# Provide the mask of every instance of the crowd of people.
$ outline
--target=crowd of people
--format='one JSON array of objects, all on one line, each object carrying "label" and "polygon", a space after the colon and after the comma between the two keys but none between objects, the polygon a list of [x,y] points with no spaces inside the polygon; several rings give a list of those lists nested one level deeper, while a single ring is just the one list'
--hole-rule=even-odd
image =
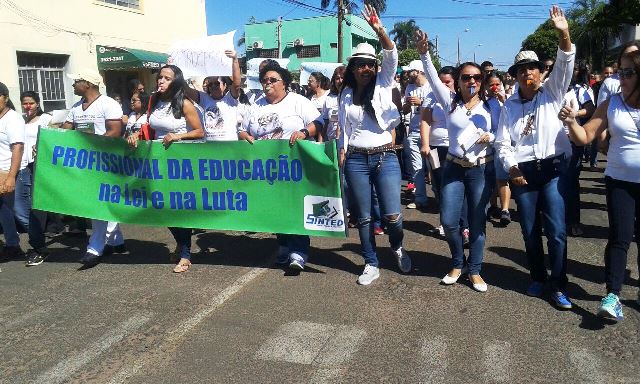
[{"label": "crowd of people", "polygon": [[[609,232],[605,255],[606,292],[597,314],[611,320],[622,320],[623,314],[619,296],[624,279],[630,243],[640,235],[637,219],[640,212],[640,41],[626,44],[616,62],[604,68],[601,75],[591,73],[588,64],[576,61],[567,21],[561,9],[553,6],[549,18],[558,35],[557,57],[541,60],[533,51],[520,51],[504,77],[488,62],[468,62],[436,69],[430,55],[428,36],[419,30],[415,37],[420,57],[398,74],[398,51],[382,25],[375,9],[367,5],[362,14],[377,36],[382,50],[380,56],[369,43],[359,43],[345,65],[337,67],[330,78],[317,71],[310,75],[305,93],[296,89],[291,73],[273,60],[264,60],[258,73],[262,89],[244,93],[240,68],[235,51],[225,51],[233,63],[232,76],[205,77],[201,91],[190,88],[179,67],[167,64],[158,71],[156,91],[147,95],[141,82],[132,82],[129,104],[124,110],[114,99],[100,93],[101,75],[88,70],[72,75],[74,93],[82,99],[71,108],[63,128],[116,138],[124,137],[132,148],[148,135],[145,125],[166,148],[181,140],[231,141],[286,140],[293,146],[297,140],[336,141],[339,156],[340,176],[345,188],[344,204],[352,226],[357,227],[364,267],[356,282],[367,286],[380,277],[375,236],[386,233],[401,273],[411,273],[413,262],[405,250],[401,198],[403,179],[407,181],[405,192],[413,199],[405,208],[423,210],[428,206],[427,185],[431,184],[441,223],[436,231],[447,240],[452,264],[440,283],[451,286],[466,274],[477,292],[487,292],[488,286],[481,274],[485,248],[487,219],[492,216],[504,226],[511,225],[510,199],[515,199],[531,278],[526,294],[540,298],[546,293],[559,309],[573,308],[567,292],[567,235],[580,236],[580,172],[583,161],[596,168],[598,152],[608,153],[605,174]],[[56,216],[30,209],[37,130],[52,118],[42,111],[37,92],[25,92],[21,95],[22,117],[9,99],[7,87],[0,83],[0,223],[5,236],[4,258],[21,257],[17,225],[26,228],[31,248],[26,254],[28,267],[41,264],[48,255],[44,240],[45,224]],[[124,236],[118,223],[91,219],[92,231],[82,263],[88,267],[98,264],[105,254],[126,252]],[[277,263],[303,271],[309,254],[310,236],[278,234]],[[169,228],[176,242],[174,273],[184,273],[190,269],[192,228]],[[550,275],[545,264],[543,234],[547,240]],[[85,231],[83,220],[76,218],[75,231]]]}]

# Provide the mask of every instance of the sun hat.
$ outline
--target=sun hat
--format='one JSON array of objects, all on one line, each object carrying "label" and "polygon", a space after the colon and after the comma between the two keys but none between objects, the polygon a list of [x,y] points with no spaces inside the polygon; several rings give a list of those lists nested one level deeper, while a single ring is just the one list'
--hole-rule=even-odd
[{"label": "sun hat", "polygon": [[533,63],[536,64],[541,71],[544,69],[544,65],[538,58],[537,54],[533,51],[520,51],[515,57],[513,65],[509,68],[508,73],[512,76],[516,76],[517,68],[522,65]]},{"label": "sun hat", "polygon": [[76,73],[72,74],[67,74],[67,77],[75,81],[80,80],[84,80],[96,86],[100,85],[103,81],[102,76],[97,71],[85,68]]},{"label": "sun hat", "polygon": [[375,52],[375,48],[371,44],[367,43],[359,43],[356,47],[355,51],[348,59],[348,61],[359,58],[373,60],[380,64]]},{"label": "sun hat", "polygon": [[412,60],[408,65],[408,70],[415,70],[420,72],[424,72],[424,68],[423,64],[421,60]]}]

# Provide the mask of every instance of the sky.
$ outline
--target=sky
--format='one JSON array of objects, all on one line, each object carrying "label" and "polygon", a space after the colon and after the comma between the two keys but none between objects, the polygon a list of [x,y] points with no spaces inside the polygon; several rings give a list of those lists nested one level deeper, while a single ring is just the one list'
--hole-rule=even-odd
[{"label": "sky", "polygon": [[[513,63],[513,59],[520,49],[522,41],[542,23],[548,19],[548,11],[552,4],[557,4],[566,9],[571,6],[572,1],[528,0],[415,0],[411,1],[387,0],[387,10],[380,16],[388,32],[393,28],[393,23],[414,19],[419,27],[428,33],[430,40],[438,40],[439,55],[443,65],[454,64],[457,60],[457,41],[459,37],[461,62],[474,60],[474,54],[478,63],[488,59],[499,69],[505,70]],[[320,0],[205,0],[208,35],[221,34],[233,30],[237,30],[235,39],[242,35],[244,24],[253,16],[259,21],[274,19],[281,16],[286,20],[324,15],[320,10],[308,9],[305,5],[320,8]],[[238,52],[244,53],[241,47]],[[332,7],[328,11],[336,11]],[[295,5],[296,2],[304,5]]]}]

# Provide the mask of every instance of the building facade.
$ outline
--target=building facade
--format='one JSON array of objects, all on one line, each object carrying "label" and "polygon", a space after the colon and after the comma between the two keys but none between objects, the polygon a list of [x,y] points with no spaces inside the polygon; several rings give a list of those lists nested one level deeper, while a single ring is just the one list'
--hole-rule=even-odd
[{"label": "building facade", "polygon": [[[298,71],[301,62],[309,61],[316,62],[337,62],[338,58],[337,29],[337,17],[333,16],[318,17],[268,22],[245,25],[246,59],[261,58],[286,58],[291,59],[287,68],[291,71]],[[345,62],[355,46],[362,42],[368,42],[379,50],[380,46],[376,35],[364,19],[353,15],[346,15],[343,24],[343,58]]]},{"label": "building facade", "polygon": [[172,0],[34,0],[26,3],[13,0],[0,0],[0,23],[4,35],[0,42],[0,80],[8,86],[12,100],[17,101],[21,91],[32,90],[40,94],[44,111],[69,108],[77,98],[73,93],[72,82],[65,75],[85,68],[99,70],[106,84],[102,92],[121,95],[123,100],[128,100],[127,82],[135,77],[141,80],[149,91],[155,89],[155,72],[167,59],[166,51],[175,40],[203,37],[207,35],[204,0],[181,0],[178,5]]}]

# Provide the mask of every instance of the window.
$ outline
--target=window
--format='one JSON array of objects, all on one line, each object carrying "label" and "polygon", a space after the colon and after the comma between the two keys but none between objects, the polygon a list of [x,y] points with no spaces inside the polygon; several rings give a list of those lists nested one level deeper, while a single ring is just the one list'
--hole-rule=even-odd
[{"label": "window", "polygon": [[41,101],[41,108],[47,112],[58,109],[66,109],[66,100],[64,88],[64,67],[69,56],[62,55],[44,54],[25,52],[17,52],[19,86],[20,92],[27,91],[34,91],[39,94]]},{"label": "window", "polygon": [[258,57],[263,58],[278,58],[278,49],[276,48],[272,49],[260,49],[260,51]]},{"label": "window", "polygon": [[96,1],[119,6],[126,8],[136,9],[140,9],[140,0],[96,0]]},{"label": "window", "polygon": [[320,57],[320,46],[318,45],[312,45],[310,46],[304,46],[297,48],[297,54],[298,58],[309,58]]}]

